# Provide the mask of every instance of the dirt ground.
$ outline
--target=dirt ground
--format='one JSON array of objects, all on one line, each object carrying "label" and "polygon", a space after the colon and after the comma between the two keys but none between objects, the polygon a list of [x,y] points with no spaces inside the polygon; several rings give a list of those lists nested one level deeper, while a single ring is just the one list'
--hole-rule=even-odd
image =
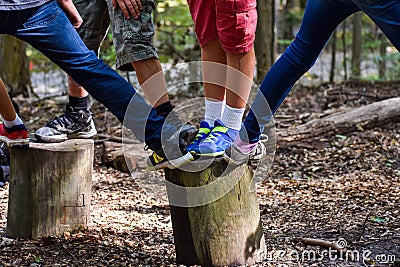
[{"label": "dirt ground", "polygon": [[[359,129],[353,132],[323,137],[325,145],[316,147],[296,145],[282,147],[278,144],[271,170],[260,173],[265,176],[257,191],[267,247],[267,258],[256,266],[400,266],[400,122],[391,122],[372,129]],[[137,181],[163,175],[163,171],[149,172],[141,166],[131,175],[103,166],[96,152],[91,203],[91,222],[87,230],[75,233],[66,233],[63,237],[38,240],[9,240],[5,238],[8,185],[0,189],[0,265],[5,266],[176,266],[174,245],[168,203],[151,192],[145,192]],[[349,82],[337,85],[308,88],[297,87],[290,95],[275,116],[277,130],[282,131],[289,127],[301,124],[326,112],[341,107],[356,107],[386,98],[400,96],[400,83],[377,83]],[[61,110],[62,106],[53,101],[31,104],[23,103],[22,115],[33,132]],[[314,238],[323,240],[344,242],[347,250],[360,255],[351,259],[325,254],[320,247],[302,245],[297,238]],[[98,132],[120,134],[121,128],[112,115],[96,103],[93,109]],[[314,259],[309,256],[312,251],[318,256]],[[180,102],[181,98],[175,98],[174,102]]]}]

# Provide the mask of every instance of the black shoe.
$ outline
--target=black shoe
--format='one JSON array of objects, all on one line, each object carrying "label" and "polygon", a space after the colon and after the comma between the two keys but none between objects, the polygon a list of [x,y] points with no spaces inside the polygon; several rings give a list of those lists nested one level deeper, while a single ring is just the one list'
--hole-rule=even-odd
[{"label": "black shoe", "polygon": [[151,171],[168,168],[170,169],[174,169],[186,164],[190,162],[194,159],[191,153],[186,150],[182,151],[179,151],[176,156],[172,155],[166,156],[165,155],[163,151],[153,152],[151,156],[148,157],[147,164],[147,169]]},{"label": "black shoe", "polygon": [[48,122],[46,126],[39,129],[34,133],[35,137],[39,140],[45,142],[60,142],[68,140],[66,139],[79,138],[90,138],[97,134],[92,117],[91,112],[87,110],[74,110],[68,103],[64,114]]},{"label": "black shoe", "polygon": [[177,139],[172,137],[168,139],[164,142],[163,147],[159,150],[155,151],[148,157],[147,162],[147,169],[153,171],[160,169],[168,168],[173,169],[177,168],[195,159],[190,152],[186,149],[187,143],[186,139],[182,137],[182,130],[179,139],[178,143],[173,139]]},{"label": "black shoe", "polygon": [[198,132],[197,128],[189,124],[183,124],[179,118],[177,113],[175,111],[171,111],[166,118],[165,122],[163,123],[172,125],[175,127],[180,130],[179,138],[181,138],[183,142],[186,146],[190,144],[190,143],[194,138]]},{"label": "black shoe", "polygon": [[[195,159],[192,155],[186,148],[186,147],[191,141],[197,133],[197,128],[187,124],[177,128],[178,130],[171,136],[167,139],[162,142],[163,144],[162,148],[153,152],[151,156],[148,157],[147,162],[147,169],[152,171],[160,169],[168,168],[173,169],[177,168]],[[179,135],[176,134],[179,133]]]}]

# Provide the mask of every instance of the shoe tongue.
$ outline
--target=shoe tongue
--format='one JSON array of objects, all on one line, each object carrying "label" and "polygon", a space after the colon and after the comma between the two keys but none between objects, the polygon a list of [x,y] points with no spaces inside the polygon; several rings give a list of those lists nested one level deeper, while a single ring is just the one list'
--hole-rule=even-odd
[{"label": "shoe tongue", "polygon": [[214,122],[214,127],[220,126],[225,127],[225,125],[221,122],[223,121],[217,120]]},{"label": "shoe tongue", "polygon": [[199,127],[202,128],[211,128],[209,124],[205,121],[201,121]]},{"label": "shoe tongue", "polygon": [[69,104],[66,104],[66,111],[70,112],[74,112],[75,111],[73,107]]}]

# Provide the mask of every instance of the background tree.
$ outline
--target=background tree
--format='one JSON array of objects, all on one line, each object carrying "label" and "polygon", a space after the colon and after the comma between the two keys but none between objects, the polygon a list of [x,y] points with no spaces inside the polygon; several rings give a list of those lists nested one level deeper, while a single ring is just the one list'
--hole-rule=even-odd
[{"label": "background tree", "polygon": [[334,82],[335,73],[336,63],[336,59],[337,45],[336,47],[337,39],[337,31],[335,30],[332,35],[331,40],[331,47],[332,51],[331,56],[331,66],[329,78],[329,82],[332,83]]},{"label": "background tree", "polygon": [[31,96],[31,88],[29,68],[29,61],[25,53],[26,49],[26,44],[23,42],[11,36],[7,35],[0,35],[0,75],[11,94],[14,95],[22,93],[26,96]]},{"label": "background tree", "polygon": [[387,39],[381,30],[379,30],[378,34],[378,38],[380,42],[379,49],[378,65],[379,75],[380,78],[384,78],[386,73],[386,50],[388,45],[388,41]]},{"label": "background tree", "polygon": [[357,12],[357,13],[353,15],[353,32],[352,53],[352,77],[355,78],[359,78],[361,74],[361,68],[362,46],[362,18],[363,14],[361,12]]},{"label": "background tree", "polygon": [[276,22],[277,0],[266,1],[262,0],[257,0],[258,19],[256,35],[255,46],[255,50],[257,61],[257,66],[256,79],[261,80],[274,62],[276,58],[276,53],[277,33]]}]

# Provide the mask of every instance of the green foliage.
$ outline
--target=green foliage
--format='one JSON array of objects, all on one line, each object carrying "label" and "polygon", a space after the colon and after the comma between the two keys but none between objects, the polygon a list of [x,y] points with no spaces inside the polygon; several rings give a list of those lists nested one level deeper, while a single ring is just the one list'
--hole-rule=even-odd
[{"label": "green foliage", "polygon": [[280,39],[277,41],[278,45],[289,46],[293,41],[293,39]]},{"label": "green foliage", "polygon": [[101,47],[99,53],[99,57],[104,60],[105,63],[111,66],[114,65],[115,65],[116,60],[116,56],[115,49],[113,43],[113,39],[111,30],[109,30],[104,40],[101,45]]},{"label": "green foliage", "polygon": [[171,60],[175,61],[184,60],[192,60],[194,55],[192,55],[193,49],[196,49],[197,45],[196,36],[194,30],[194,24],[189,12],[189,8],[186,0],[175,0],[171,1],[163,1],[158,3],[157,8],[158,15],[157,18],[157,32],[156,45],[158,46],[160,59],[163,63]]}]

